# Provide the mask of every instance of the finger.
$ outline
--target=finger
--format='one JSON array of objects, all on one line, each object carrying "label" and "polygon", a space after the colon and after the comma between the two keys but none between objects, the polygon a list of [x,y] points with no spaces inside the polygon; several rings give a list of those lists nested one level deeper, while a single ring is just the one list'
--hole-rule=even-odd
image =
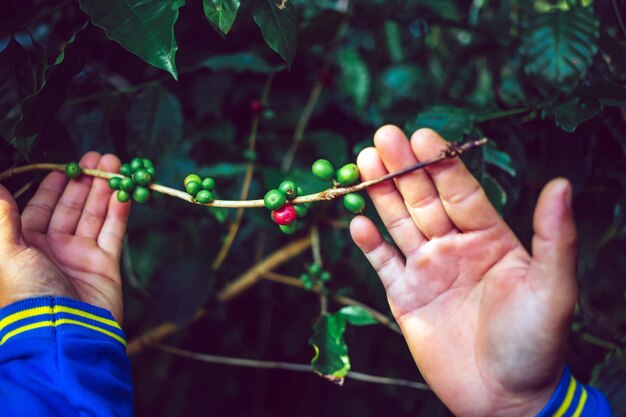
[{"label": "finger", "polygon": [[[93,178],[89,176],[84,175],[75,180],[71,180],[63,192],[53,212],[48,229],[48,233],[65,233],[74,234],[92,184]],[[96,168],[101,158],[100,154],[96,152],[89,152],[82,157],[80,164],[81,168]]]},{"label": "finger", "polygon": [[[399,177],[395,181],[409,211],[423,235],[430,238],[443,236],[452,232],[458,231],[448,216],[439,197],[436,189],[427,172],[423,170],[417,170]],[[395,126],[384,126],[377,131],[374,138],[376,148],[387,170],[391,172],[416,164],[418,160],[412,151],[410,142],[401,130]]]},{"label": "finger", "polygon": [[[95,240],[98,236],[105,220],[112,191],[109,187],[106,179],[94,177],[88,197],[76,228],[76,235]],[[99,170],[111,172],[116,172],[120,169],[121,162],[115,155],[107,154],[102,157],[99,162],[97,168]]]},{"label": "finger", "polygon": [[108,209],[106,217],[97,239],[98,246],[118,259],[121,255],[123,242],[126,231],[126,228],[131,207],[131,203],[120,203],[117,199],[115,195],[111,195],[109,199]]},{"label": "finger", "polygon": [[363,216],[357,216],[350,222],[350,232],[355,244],[359,247],[379,276],[385,288],[388,288],[400,277],[404,267],[404,260],[398,251],[389,243],[385,240],[371,220]]},{"label": "finger", "polygon": [[7,189],[0,185],[0,248],[5,249],[10,249],[6,245],[21,244],[21,221],[17,205],[11,194]]},{"label": "finger", "polygon": [[576,272],[576,230],[571,205],[571,184],[565,179],[561,178],[553,180],[546,185],[542,191],[535,209],[533,222],[534,232],[532,243],[532,252],[533,258],[528,276],[534,292],[544,297],[548,304],[557,306],[569,315],[574,307],[577,295]]},{"label": "finger", "polygon": [[[366,189],[373,202],[384,224],[397,246],[407,257],[415,253],[426,240],[421,234],[409,213],[402,197],[392,181],[386,181]],[[366,148],[358,155],[357,162],[362,180],[368,180],[384,176],[387,172],[375,148]]]},{"label": "finger", "polygon": [[23,227],[25,231],[29,231],[43,234],[47,231],[54,209],[66,186],[68,181],[67,176],[60,172],[52,172],[47,175],[38,188],[35,194],[28,203],[22,214]]},{"label": "finger", "polygon": [[[503,222],[485,194],[480,184],[467,169],[459,158],[455,158],[442,161],[426,167],[427,171],[436,187],[444,208],[450,219],[460,231],[465,232],[484,230],[498,225]],[[447,142],[435,132],[429,129],[421,129],[413,134],[411,141],[412,148],[418,159],[422,161],[435,157],[448,146]]]}]

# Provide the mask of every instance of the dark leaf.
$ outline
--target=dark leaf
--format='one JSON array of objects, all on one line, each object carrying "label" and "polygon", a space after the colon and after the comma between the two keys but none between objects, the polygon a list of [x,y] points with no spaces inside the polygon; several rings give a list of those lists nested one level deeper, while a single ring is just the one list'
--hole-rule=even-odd
[{"label": "dark leaf", "polygon": [[295,9],[292,1],[278,0],[254,0],[252,3],[252,11],[255,22],[261,29],[264,39],[268,46],[279,54],[290,68],[293,61],[297,48],[297,18]]},{"label": "dark leaf", "polygon": [[578,97],[589,99],[597,99],[601,105],[610,106],[626,107],[626,87],[615,84],[609,81],[604,80],[590,86],[582,86],[575,90],[573,94]]},{"label": "dark leaf", "polygon": [[485,162],[498,167],[503,170],[510,174],[511,176],[515,177],[517,173],[510,155],[505,152],[498,150],[494,142],[490,140],[487,145],[483,147],[483,154]]},{"label": "dark leaf", "polygon": [[611,405],[613,415],[618,416],[622,416],[626,415],[626,356],[622,350],[618,351],[607,355],[603,363],[599,364],[594,371],[594,381],[591,383],[598,388],[607,398]]},{"label": "dark leaf", "polygon": [[346,326],[346,320],[342,314],[325,314],[320,317],[313,327],[314,331],[314,335],[310,338],[309,343],[315,350],[315,355],[311,362],[314,371],[334,382],[342,383],[344,378],[350,372],[350,361],[348,355],[348,350],[344,340],[344,334]]},{"label": "dark leaf", "polygon": [[539,89],[545,93],[553,92],[555,88],[561,91],[570,91],[574,89],[586,72],[598,48],[599,28],[599,23],[594,14],[592,8],[583,8],[575,7],[569,10],[536,15],[531,21],[523,39],[521,51],[525,63],[524,68],[526,73],[535,83]]},{"label": "dark leaf", "polygon": [[346,306],[339,310],[338,314],[342,315],[347,321],[349,323],[355,326],[365,326],[369,325],[378,324],[378,320],[375,319],[369,311],[362,307],[353,305],[351,306]]},{"label": "dark leaf", "polygon": [[459,108],[447,106],[436,106],[419,114],[414,120],[411,120],[405,124],[405,131],[409,135],[420,128],[429,128],[435,131],[448,141],[455,142],[461,141],[465,134],[469,133],[472,128],[474,120],[474,115],[467,110]]},{"label": "dark leaf", "polygon": [[273,65],[269,63],[261,57],[251,52],[242,52],[242,53],[219,55],[213,56],[202,61],[196,66],[199,68],[205,68],[217,71],[229,71],[239,73],[246,72],[266,74],[280,71],[284,69],[285,65]]},{"label": "dark leaf", "polygon": [[502,212],[507,202],[508,198],[506,191],[498,181],[489,175],[485,173],[482,175],[481,184],[484,190],[490,201],[499,213],[503,213]]},{"label": "dark leaf", "polygon": [[222,34],[227,34],[231,28],[235,20],[240,4],[240,0],[203,0],[205,15],[215,29]]},{"label": "dark leaf", "polygon": [[83,11],[90,15],[94,24],[104,29],[108,37],[153,66],[166,70],[177,80],[178,76],[175,61],[175,55],[178,48],[174,35],[174,27],[179,15],[179,8],[185,4],[185,0],[155,0],[151,1],[137,0],[80,0],[80,6]]},{"label": "dark leaf", "polygon": [[603,110],[599,102],[594,100],[582,101],[580,99],[576,98],[558,106],[554,109],[554,113],[556,124],[564,130],[570,133],[574,132],[579,124],[592,119]]},{"label": "dark leaf", "polygon": [[367,65],[356,49],[352,48],[344,48],[337,52],[336,60],[340,70],[339,85],[344,94],[351,98],[358,111],[362,110],[367,103],[371,87],[371,76]]}]

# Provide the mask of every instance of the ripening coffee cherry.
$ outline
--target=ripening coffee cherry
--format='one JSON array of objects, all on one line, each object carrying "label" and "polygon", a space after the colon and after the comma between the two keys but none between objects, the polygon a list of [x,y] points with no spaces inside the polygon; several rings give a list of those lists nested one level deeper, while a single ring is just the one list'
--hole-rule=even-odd
[{"label": "ripening coffee cherry", "polygon": [[213,195],[210,191],[206,190],[200,190],[196,195],[195,199],[198,203],[203,204],[209,203],[209,202],[213,200]]},{"label": "ripening coffee cherry", "polygon": [[142,168],[140,168],[133,173],[132,177],[136,184],[143,186],[145,186],[149,185],[152,179],[152,177],[146,169]]},{"label": "ripening coffee cherry", "polygon": [[116,192],[116,197],[119,202],[124,203],[128,202],[130,200],[131,196],[129,193],[123,190],[120,190]]},{"label": "ripening coffee cherry", "polygon": [[187,193],[194,197],[195,197],[202,187],[201,187],[200,183],[199,183],[195,181],[188,181],[185,188],[187,192]]},{"label": "ripening coffee cherry", "polygon": [[251,111],[253,115],[258,115],[262,111],[264,107],[262,102],[258,100],[252,100],[250,103],[250,111]]},{"label": "ripening coffee cherry", "polygon": [[149,200],[150,194],[149,189],[143,186],[137,186],[134,191],[132,196],[134,201],[138,203],[145,203]]},{"label": "ripening coffee cherry", "polygon": [[359,180],[359,176],[360,174],[357,165],[353,163],[349,163],[340,168],[336,173],[336,178],[338,183],[342,186],[347,186],[351,185],[355,183]]},{"label": "ripening coffee cherry", "polygon": [[130,165],[131,164],[126,163],[124,164],[122,164],[120,168],[120,173],[125,176],[129,177],[132,175],[132,171]]},{"label": "ripening coffee cherry", "polygon": [[286,225],[279,225],[280,230],[285,234],[290,235],[294,234],[296,230],[297,222],[295,221],[291,223]]},{"label": "ripening coffee cherry", "polygon": [[67,176],[71,179],[77,179],[82,174],[82,170],[78,164],[79,163],[73,162],[71,162],[65,165],[65,172]]},{"label": "ripening coffee cherry", "polygon": [[192,174],[187,175],[184,180],[184,186],[186,187],[188,183],[188,182],[193,181],[198,182],[196,183],[200,184],[202,183],[202,179],[199,175],[195,174],[192,173]]},{"label": "ripening coffee cherry", "polygon": [[155,168],[151,166],[145,168],[148,173],[154,178],[155,176]]},{"label": "ripening coffee cherry", "polygon": [[124,191],[129,192],[133,191],[135,184],[133,180],[129,177],[125,177],[121,179],[120,184],[120,189]]},{"label": "ripening coffee cherry", "polygon": [[154,168],[154,166],[151,160],[146,158],[144,158],[143,160],[142,158],[143,165],[145,169],[152,168]]},{"label": "ripening coffee cherry", "polygon": [[323,181],[331,181],[334,177],[335,173],[335,169],[331,162],[325,159],[317,159],[313,164],[311,169],[313,174],[319,179]]},{"label": "ripening coffee cherry", "polygon": [[264,199],[264,204],[267,209],[274,210],[279,209],[285,205],[286,199],[286,195],[281,191],[276,189],[272,189],[265,194]]},{"label": "ripening coffee cherry", "polygon": [[343,199],[344,206],[350,211],[354,213],[362,213],[365,207],[365,201],[364,197],[359,194],[355,193],[351,193],[345,195]]},{"label": "ripening coffee cherry", "polygon": [[283,192],[288,200],[290,200],[296,197],[297,195],[297,188],[296,184],[292,181],[284,181],[279,185],[278,189]]},{"label": "ripening coffee cherry", "polygon": [[131,160],[130,165],[131,170],[133,173],[139,169],[143,169],[144,167],[143,160],[140,158],[136,157]]},{"label": "ripening coffee cherry", "polygon": [[108,184],[110,189],[115,190],[119,190],[121,181],[122,178],[118,177],[113,177],[109,179]]},{"label": "ripening coffee cherry", "polygon": [[214,190],[216,184],[213,178],[204,178],[201,183],[201,186],[203,190],[212,191]]},{"label": "ripening coffee cherry", "polygon": [[285,204],[284,206],[278,209],[272,211],[272,217],[275,223],[281,225],[285,225],[293,223],[296,219],[296,212],[294,208],[291,204]]},{"label": "ripening coffee cherry", "polygon": [[301,218],[307,215],[308,211],[308,209],[306,205],[304,204],[297,204],[293,206],[295,211],[298,218]]}]

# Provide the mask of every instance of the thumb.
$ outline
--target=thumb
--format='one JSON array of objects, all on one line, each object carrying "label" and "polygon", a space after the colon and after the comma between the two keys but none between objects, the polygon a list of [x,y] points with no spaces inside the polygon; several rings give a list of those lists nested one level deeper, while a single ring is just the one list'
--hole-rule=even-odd
[{"label": "thumb", "polygon": [[21,242],[21,219],[17,205],[10,192],[0,184],[0,249],[8,243],[12,244]]},{"label": "thumb", "polygon": [[565,178],[558,178],[549,182],[541,191],[534,214],[533,222],[534,234],[532,242],[532,251],[533,259],[531,264],[529,278],[532,288],[541,298],[553,305],[559,306],[569,315],[573,309],[577,296],[576,271],[576,230],[571,206],[572,194],[571,184]]}]

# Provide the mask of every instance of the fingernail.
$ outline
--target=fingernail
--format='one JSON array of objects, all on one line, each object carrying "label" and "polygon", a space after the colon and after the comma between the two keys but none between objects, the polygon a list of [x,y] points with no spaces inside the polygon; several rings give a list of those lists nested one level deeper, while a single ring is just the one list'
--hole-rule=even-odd
[{"label": "fingernail", "polygon": [[572,205],[572,187],[571,185],[568,181],[563,192],[563,201],[566,208],[571,209]]}]

